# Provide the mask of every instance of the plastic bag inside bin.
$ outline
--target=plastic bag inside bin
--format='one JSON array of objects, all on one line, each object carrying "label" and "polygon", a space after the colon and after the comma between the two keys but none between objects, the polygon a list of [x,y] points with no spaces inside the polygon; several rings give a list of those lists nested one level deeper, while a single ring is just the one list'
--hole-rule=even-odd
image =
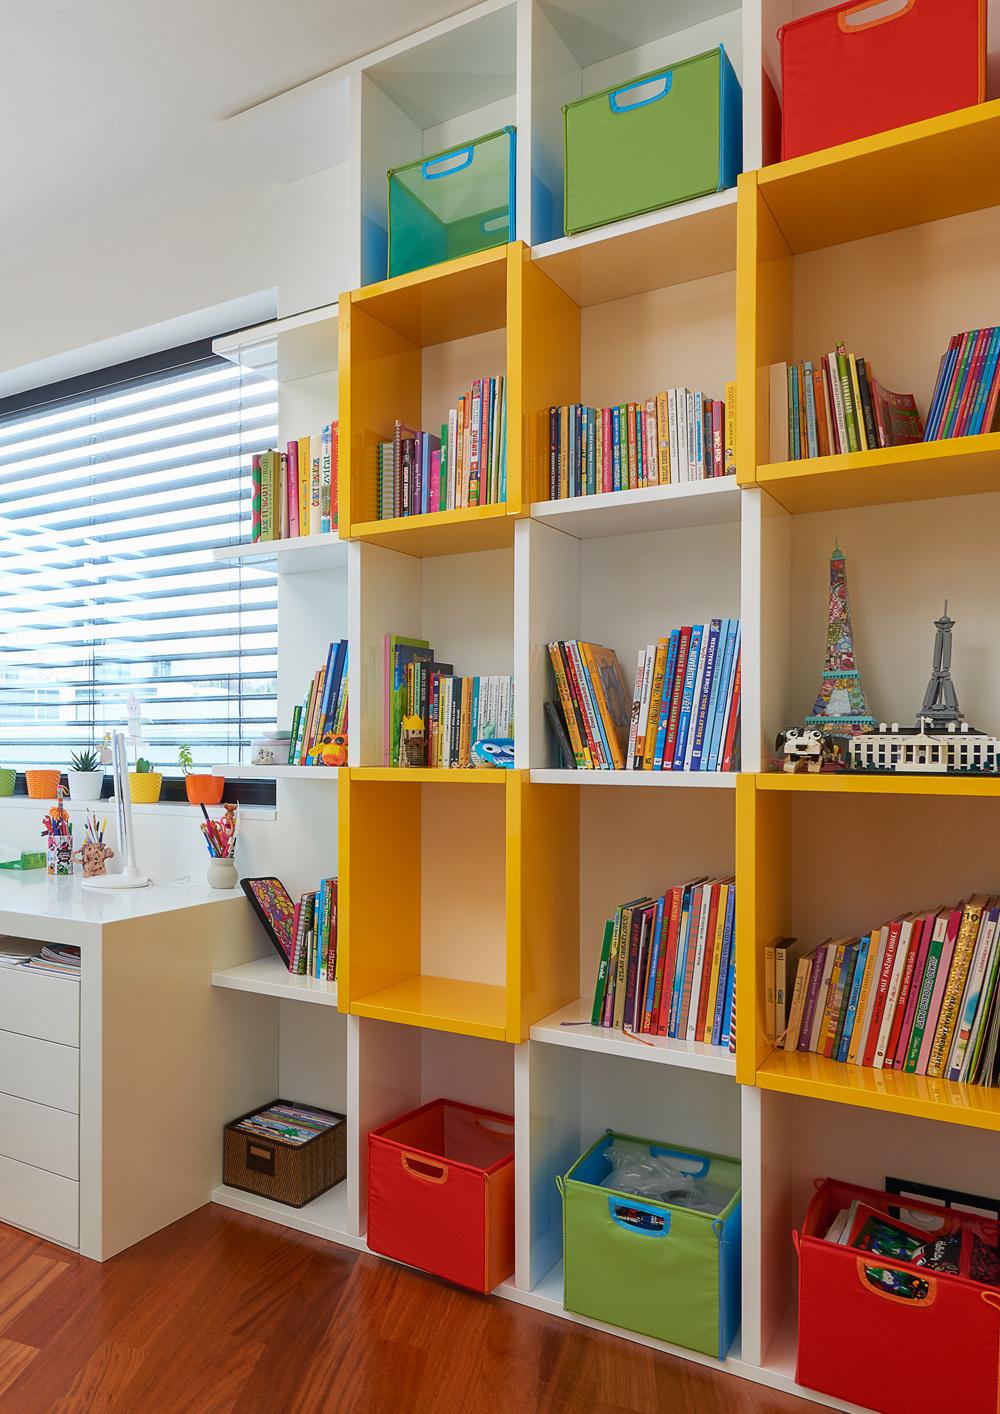
[{"label": "plastic bag inside bin", "polygon": [[620,1192],[664,1202],[715,1216],[722,1212],[729,1204],[735,1191],[713,1183],[700,1183],[663,1155],[652,1153],[648,1147],[612,1143],[604,1152],[613,1170],[602,1182],[601,1186]]}]

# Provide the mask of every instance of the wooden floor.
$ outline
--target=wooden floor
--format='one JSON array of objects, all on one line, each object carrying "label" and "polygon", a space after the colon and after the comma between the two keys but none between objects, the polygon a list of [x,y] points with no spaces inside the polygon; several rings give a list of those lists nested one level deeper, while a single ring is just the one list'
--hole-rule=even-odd
[{"label": "wooden floor", "polygon": [[0,1225],[0,1414],[327,1414],[692,1414],[817,1414],[818,1406],[550,1317],[501,1299],[476,1296],[412,1271],[210,1204],[101,1266]]}]

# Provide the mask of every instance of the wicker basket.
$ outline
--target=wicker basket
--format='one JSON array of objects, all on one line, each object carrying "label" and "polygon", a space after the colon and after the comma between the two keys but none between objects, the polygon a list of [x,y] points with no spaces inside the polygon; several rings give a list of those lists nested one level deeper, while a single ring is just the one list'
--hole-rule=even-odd
[{"label": "wicker basket", "polygon": [[[236,1128],[242,1121],[270,1107],[263,1105],[225,1126],[223,1180],[226,1185],[273,1199],[299,1209],[346,1177],[346,1116],[311,1105],[301,1105],[312,1112],[341,1120],[339,1124],[298,1146],[279,1139],[264,1139]],[[270,1103],[295,1105],[299,1102],[278,1099]]]}]

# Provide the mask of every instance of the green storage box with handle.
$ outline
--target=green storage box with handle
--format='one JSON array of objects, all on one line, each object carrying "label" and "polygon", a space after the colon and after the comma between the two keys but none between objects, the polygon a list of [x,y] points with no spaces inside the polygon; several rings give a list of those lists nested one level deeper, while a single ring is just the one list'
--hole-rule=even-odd
[{"label": "green storage box with handle", "polygon": [[[738,1160],[606,1131],[560,1180],[564,1212],[564,1309],[724,1360],[740,1323],[741,1279],[741,1168]],[[717,1216],[599,1186],[613,1169],[605,1151],[615,1142],[643,1148],[652,1156],[663,1156],[696,1180],[734,1191],[731,1200]]]},{"label": "green storage box with handle", "polygon": [[516,149],[515,128],[508,127],[388,171],[388,276],[392,277],[514,241]]},{"label": "green storage box with handle", "polygon": [[565,232],[571,234],[734,186],[742,167],[742,95],[740,85],[723,45],[702,54],[645,75],[624,86],[589,95],[563,107],[565,146]]}]

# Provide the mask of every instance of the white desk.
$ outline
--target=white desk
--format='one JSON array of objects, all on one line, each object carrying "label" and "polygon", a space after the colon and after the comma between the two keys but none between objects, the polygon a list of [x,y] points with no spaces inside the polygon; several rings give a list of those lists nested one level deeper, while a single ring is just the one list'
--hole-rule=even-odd
[{"label": "white desk", "polygon": [[211,984],[211,974],[265,956],[266,942],[242,891],[220,892],[199,884],[117,892],[84,891],[80,876],[59,880],[41,871],[0,872],[0,932],[11,938],[80,946],[80,982],[19,968],[0,968],[0,1219],[38,1233],[95,1259],[104,1260],[205,1203],[221,1179],[222,1131],[227,1120],[273,1098],[274,1058],[261,1038],[268,1035],[267,998],[241,998],[238,1006]]}]

